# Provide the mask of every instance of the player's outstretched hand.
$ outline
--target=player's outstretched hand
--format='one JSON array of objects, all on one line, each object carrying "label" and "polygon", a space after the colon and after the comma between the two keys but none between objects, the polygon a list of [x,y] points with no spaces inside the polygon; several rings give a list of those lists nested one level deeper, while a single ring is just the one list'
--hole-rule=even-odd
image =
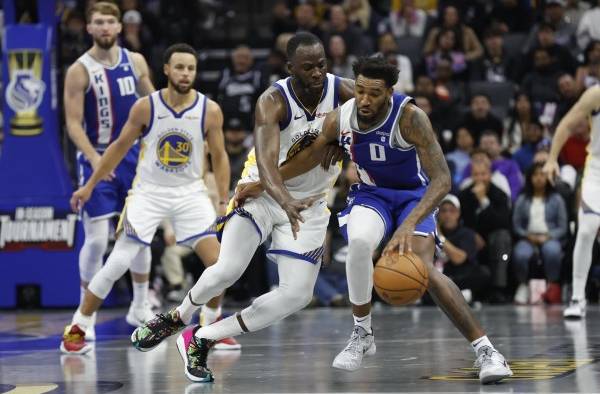
[{"label": "player's outstretched hand", "polygon": [[299,222],[305,222],[300,212],[308,208],[314,204],[314,202],[322,198],[325,194],[318,194],[320,195],[311,196],[306,198],[300,199],[290,199],[286,201],[281,204],[282,208],[286,213],[290,222],[294,239],[297,239],[297,234],[299,230]]},{"label": "player's outstretched hand", "polygon": [[255,198],[259,196],[264,190],[259,180],[255,182],[250,182],[237,185],[234,196],[234,206],[237,207],[243,205],[245,201],[249,198]]},{"label": "player's outstretched hand", "polygon": [[545,163],[542,169],[543,172],[546,176],[549,182],[553,185],[554,185],[555,178],[559,176],[560,172],[559,166],[556,160],[548,159]]},{"label": "player's outstretched hand", "polygon": [[394,250],[398,250],[399,254],[402,255],[406,252],[412,252],[412,239],[415,230],[415,226],[405,221],[395,232],[383,251],[383,254],[387,254],[393,252]]},{"label": "player's outstretched hand", "polygon": [[84,185],[84,186],[80,188],[72,194],[70,201],[70,205],[73,211],[76,212],[83,208],[84,204],[91,198],[92,189],[91,189]]},{"label": "player's outstretched hand", "polygon": [[344,150],[338,145],[333,145],[329,144],[331,145],[327,145],[325,153],[321,161],[321,165],[323,169],[328,170],[330,165],[334,165],[338,162],[342,160],[344,156]]}]

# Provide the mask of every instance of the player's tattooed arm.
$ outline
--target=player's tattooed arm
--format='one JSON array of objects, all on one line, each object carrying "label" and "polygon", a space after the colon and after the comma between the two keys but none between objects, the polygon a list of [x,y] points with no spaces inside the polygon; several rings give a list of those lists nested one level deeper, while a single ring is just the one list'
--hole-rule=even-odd
[{"label": "player's tattooed arm", "polygon": [[451,185],[451,180],[449,170],[444,156],[428,117],[422,110],[415,105],[408,104],[400,119],[400,133],[405,141],[415,146],[422,167],[429,178],[430,182],[426,192],[420,202],[412,211],[406,219],[414,224],[418,223],[428,215],[436,208],[443,197],[449,192]]}]

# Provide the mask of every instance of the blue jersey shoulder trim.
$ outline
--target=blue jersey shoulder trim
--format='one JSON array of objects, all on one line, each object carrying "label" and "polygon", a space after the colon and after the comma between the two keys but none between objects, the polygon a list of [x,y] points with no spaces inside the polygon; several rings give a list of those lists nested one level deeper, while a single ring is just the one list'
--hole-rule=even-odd
[{"label": "blue jersey shoulder trim", "polygon": [[142,137],[144,137],[148,134],[152,127],[154,119],[154,111],[155,113],[154,106],[154,101],[151,94],[150,96],[149,94],[148,98],[150,102],[150,107],[151,111],[150,116],[150,121],[146,128],[144,129],[142,133]]},{"label": "blue jersey shoulder trim", "polygon": [[281,94],[282,95],[287,107],[287,115],[285,121],[281,122],[282,121],[279,122],[280,130],[281,131],[288,127],[289,123],[290,125],[292,115],[291,111],[291,107],[286,93],[282,86],[276,83],[273,83],[272,86],[278,89]]}]

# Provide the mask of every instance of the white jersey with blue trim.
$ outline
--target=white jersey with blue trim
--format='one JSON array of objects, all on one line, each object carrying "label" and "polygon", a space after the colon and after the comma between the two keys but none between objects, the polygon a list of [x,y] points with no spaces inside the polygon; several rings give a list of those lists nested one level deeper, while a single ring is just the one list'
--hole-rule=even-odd
[{"label": "white jersey with blue trim", "polygon": [[150,123],[144,132],[142,140],[142,148],[138,166],[136,182],[147,183],[163,186],[180,186],[196,184],[203,189],[205,188],[202,178],[204,162],[205,121],[207,101],[207,97],[197,91],[194,102],[189,107],[179,112],[174,111],[165,101],[161,91],[156,91],[149,96],[151,111]]},{"label": "white jersey with blue trim", "polygon": [[[277,81],[272,85],[279,90],[287,105],[287,119],[280,123],[280,146],[278,163],[280,166],[293,157],[304,148],[312,143],[321,132],[325,116],[339,105],[339,90],[340,78],[331,74],[327,74],[321,99],[313,115],[308,113],[295,94],[292,87],[291,77]],[[340,172],[340,166],[334,165],[326,172],[320,165],[295,178],[285,181],[285,185],[294,198],[301,198],[326,192],[331,188]],[[244,183],[259,180],[258,169],[254,150],[253,148],[247,159],[240,183]]]},{"label": "white jersey with blue trim", "polygon": [[585,172],[592,171],[600,175],[600,110],[594,112],[591,116],[590,128],[590,140],[587,149],[588,154],[586,162]]}]

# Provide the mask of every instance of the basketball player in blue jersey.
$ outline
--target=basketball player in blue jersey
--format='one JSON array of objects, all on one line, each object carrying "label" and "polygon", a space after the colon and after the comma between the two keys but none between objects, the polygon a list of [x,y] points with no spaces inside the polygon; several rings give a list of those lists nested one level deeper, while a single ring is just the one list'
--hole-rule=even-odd
[{"label": "basketball player in blue jersey", "polygon": [[[136,101],[119,137],[109,145],[89,180],[72,195],[71,204],[75,211],[92,198],[94,188],[127,156],[131,146],[141,139],[142,148],[135,181],[130,190],[117,231],[117,242],[106,263],[93,278],[86,291],[83,301],[73,317],[72,323],[65,328],[61,349],[65,353],[84,354],[93,348],[86,342],[86,332],[92,321],[92,316],[99,308],[117,279],[129,269],[134,272],[150,272],[150,263],[136,258],[147,249],[159,224],[168,219],[173,225],[177,242],[194,249],[203,262],[209,265],[215,262],[219,253],[219,246],[214,229],[216,215],[203,180],[205,155],[204,142],[208,145],[220,200],[225,202],[228,196],[229,178],[229,162],[224,147],[222,128],[223,118],[220,106],[192,88],[196,75],[197,58],[195,50],[187,44],[176,44],[167,49],[164,56],[164,71],[168,79],[168,87]],[[222,203],[218,214],[224,215],[226,206]],[[226,345],[240,347],[235,341],[230,340]]]},{"label": "basketball player in blue jersey", "polygon": [[[391,237],[383,253],[413,251],[428,265],[429,291],[432,297],[472,345],[477,358],[475,365],[479,368],[479,377],[482,383],[496,382],[513,374],[504,358],[493,346],[472,314],[459,289],[451,280],[433,266],[436,232],[435,209],[450,188],[450,176],[443,154],[427,116],[415,104],[411,97],[392,92],[398,77],[397,68],[378,57],[360,59],[354,66],[355,80],[354,98],[327,115],[322,131],[313,143],[280,169],[283,179],[294,179],[322,162],[329,144],[342,146],[357,166],[360,182],[352,186],[348,197],[349,205],[340,216],[340,222],[349,242],[346,270],[355,323],[349,343],[333,362],[335,368],[353,371],[360,367],[363,356],[374,354],[376,349],[371,325],[370,304],[372,291],[373,253],[384,239]],[[248,190],[238,192],[238,198],[247,199],[255,195],[259,185],[247,185]],[[293,201],[282,206],[291,218],[298,217]],[[274,189],[276,194],[284,194],[285,186],[279,181],[264,186]]]},{"label": "basketball player in blue jersey", "polygon": [[[270,234],[272,238],[271,248],[268,252],[277,262],[280,282],[278,288],[255,299],[249,307],[234,315],[210,325],[183,332],[177,339],[177,346],[183,358],[186,377],[195,382],[209,382],[214,378],[206,363],[208,351],[215,342],[222,338],[262,329],[303,308],[310,302],[320,266],[329,215],[323,195],[332,185],[341,169],[336,165],[326,170],[319,167],[300,176],[289,184],[290,191],[284,190],[294,212],[304,210],[302,231],[298,232],[298,227],[291,228],[286,212],[273,197],[265,193],[230,213],[223,231],[220,254],[217,263],[206,269],[180,305],[162,317],[152,320],[136,330],[131,337],[134,346],[143,351],[149,350],[190,323],[191,317],[195,310],[236,281],[246,269],[256,249]],[[352,81],[341,79],[326,72],[327,62],[323,46],[317,37],[309,33],[298,33],[288,42],[287,51],[291,77],[280,80],[262,94],[257,102],[255,128],[256,153],[250,153],[240,182],[268,181],[278,165],[290,159],[319,135],[326,114],[352,97]]]},{"label": "basketball player in blue jersey", "polygon": [[[146,62],[142,55],[131,52],[117,45],[117,38],[121,31],[120,12],[116,5],[106,2],[98,2],[89,9],[87,15],[87,29],[93,40],[93,46],[69,67],[65,79],[64,101],[66,123],[69,135],[78,150],[77,157],[80,186],[84,184],[98,166],[101,155],[108,145],[118,138],[131,108],[137,99],[154,91]],[[88,284],[101,267],[108,242],[112,218],[120,213],[135,173],[140,146],[136,143],[129,151],[120,165],[100,182],[83,210],[83,221],[85,240],[79,256],[80,281],[82,298]],[[128,323],[137,326],[153,315],[147,303],[148,274],[132,272],[134,297],[127,318]],[[148,247],[137,259],[151,261],[150,251]],[[93,323],[86,332],[89,341],[96,337]]]}]

